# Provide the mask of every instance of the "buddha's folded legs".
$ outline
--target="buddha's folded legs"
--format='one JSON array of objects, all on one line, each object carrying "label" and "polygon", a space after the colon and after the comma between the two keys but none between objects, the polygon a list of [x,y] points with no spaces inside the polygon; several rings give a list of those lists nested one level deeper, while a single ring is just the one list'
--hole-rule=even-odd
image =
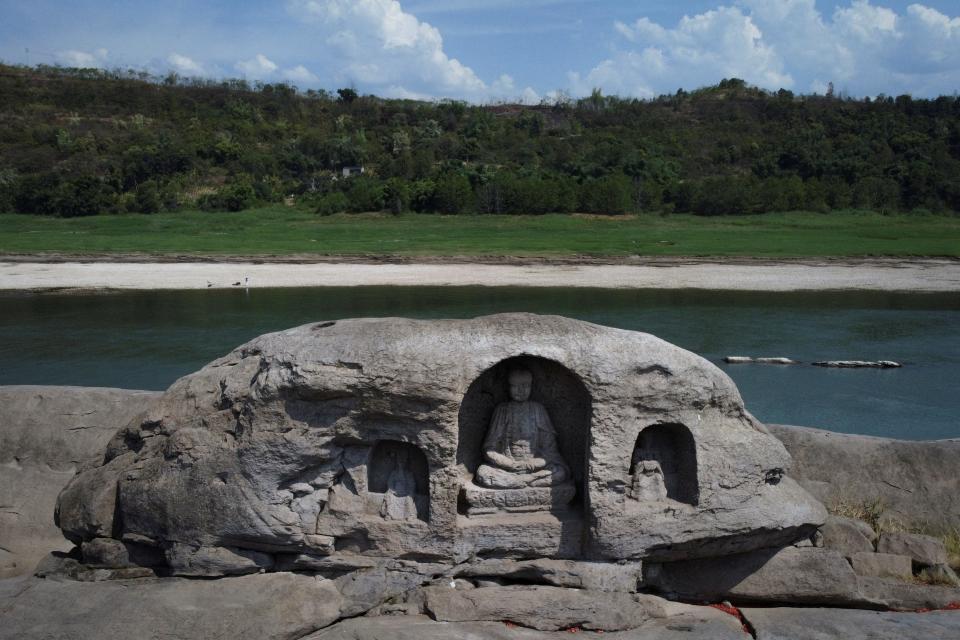
[{"label": "buddha's folded legs", "polygon": [[476,483],[481,486],[492,488],[509,489],[517,489],[527,487],[547,487],[556,485],[567,479],[568,473],[565,467],[558,465],[550,465],[543,469],[532,472],[513,472],[487,465],[481,465],[476,474]]}]

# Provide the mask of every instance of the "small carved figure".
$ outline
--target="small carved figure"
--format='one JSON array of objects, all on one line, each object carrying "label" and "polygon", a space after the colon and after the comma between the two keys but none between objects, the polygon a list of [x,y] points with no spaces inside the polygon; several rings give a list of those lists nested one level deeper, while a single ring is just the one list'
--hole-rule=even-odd
[{"label": "small carved figure", "polygon": [[496,406],[483,446],[485,462],[477,470],[475,483],[483,487],[498,489],[517,489],[529,487],[551,487],[566,482],[570,476],[570,472],[557,447],[556,433],[546,409],[539,403],[529,399],[532,385],[532,374],[526,369],[514,369],[508,376],[510,396],[511,400]]},{"label": "small carved figure", "polygon": [[416,480],[413,472],[410,468],[407,452],[401,449],[389,452],[392,463],[392,468],[387,480],[387,489],[380,510],[380,515],[388,520],[409,520],[418,518],[415,496],[416,490]]},{"label": "small carved figure", "polygon": [[634,452],[632,461],[633,473],[628,496],[635,500],[644,502],[648,501],[655,502],[667,500],[667,491],[663,471],[660,464],[650,452],[637,448]]}]

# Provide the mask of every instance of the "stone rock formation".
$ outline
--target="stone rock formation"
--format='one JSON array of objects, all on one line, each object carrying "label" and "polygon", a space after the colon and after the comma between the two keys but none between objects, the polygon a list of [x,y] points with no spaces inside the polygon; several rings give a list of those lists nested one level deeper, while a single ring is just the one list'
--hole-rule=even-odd
[{"label": "stone rock formation", "polygon": [[161,394],[153,392],[98,388],[80,388],[45,386],[0,386],[0,579],[31,573],[41,558],[52,551],[68,551],[72,546],[54,525],[52,517],[58,494],[81,466],[102,458],[104,448],[118,429],[144,411]]},{"label": "stone rock formation", "polygon": [[[59,496],[57,520],[67,538],[83,546],[108,537],[123,543],[134,558],[142,547],[161,549],[173,575],[227,575],[329,563],[340,557],[387,557],[449,562],[474,557],[559,558],[607,561],[690,559],[787,544],[810,535],[825,520],[824,508],[784,474],[791,459],[781,444],[746,410],[733,382],[710,362],[649,335],[557,317],[511,314],[466,320],[420,321],[392,318],[323,322],[262,336],[176,382],[145,415],[118,432],[97,464],[82,470]],[[529,388],[510,397],[509,372],[522,369]]]},{"label": "stone rock formation", "polygon": [[928,530],[946,534],[960,526],[960,493],[957,489],[957,479],[960,475],[960,439],[931,441],[910,441],[840,433],[807,427],[769,424],[769,431],[782,441],[792,456],[793,463],[791,474],[803,487],[826,504],[861,504],[882,510],[881,518],[890,520],[901,527],[922,526]]},{"label": "stone rock formation", "polygon": [[[58,498],[56,521],[78,548],[48,555],[31,575],[0,581],[0,640],[90,639],[125,636],[160,640],[338,638],[561,638],[573,632],[604,638],[801,638],[958,637],[960,612],[884,613],[829,609],[736,609],[740,604],[834,606],[874,609],[958,609],[960,590],[941,546],[922,536],[877,535],[867,523],[826,515],[821,505],[788,477],[788,451],[747,412],[731,380],[709,362],[651,336],[554,317],[511,314],[462,321],[354,320],[318,323],[258,338],[174,384],[165,394],[58,388],[0,388],[0,453],[15,452],[0,470],[16,474],[28,463],[66,461],[81,468]],[[951,486],[947,471],[917,464],[932,445],[947,468],[956,443],[897,443],[783,427],[812,490],[826,490],[849,477],[864,484],[876,465],[877,483],[906,485],[902,470],[890,475],[896,451],[910,471],[920,514]],[[22,481],[6,500],[37,518],[38,532],[51,537]],[[28,548],[30,529],[1,527],[0,548]],[[39,476],[49,503],[70,472],[66,465],[58,476]],[[865,447],[883,454],[856,465],[854,455]],[[63,541],[42,541],[33,549],[63,549]],[[831,455],[852,468],[830,469]],[[946,500],[945,522],[957,516]]]}]

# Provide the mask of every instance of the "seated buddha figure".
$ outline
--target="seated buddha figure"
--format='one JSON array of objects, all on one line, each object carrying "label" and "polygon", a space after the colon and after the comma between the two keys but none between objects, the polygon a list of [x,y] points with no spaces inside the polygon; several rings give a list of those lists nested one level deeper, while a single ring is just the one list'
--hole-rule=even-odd
[{"label": "seated buddha figure", "polygon": [[483,446],[483,462],[477,471],[474,482],[478,486],[493,489],[522,489],[531,487],[544,488],[567,483],[570,478],[570,471],[558,449],[555,430],[544,406],[530,399],[532,374],[526,369],[514,369],[508,376],[510,400],[500,404],[495,408]]}]

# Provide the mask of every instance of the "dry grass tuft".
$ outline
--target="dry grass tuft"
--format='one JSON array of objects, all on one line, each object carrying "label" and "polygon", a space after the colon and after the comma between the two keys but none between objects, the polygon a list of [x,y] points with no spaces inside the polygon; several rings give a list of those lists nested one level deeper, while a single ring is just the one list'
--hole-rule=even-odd
[{"label": "dry grass tuft", "polygon": [[960,527],[953,527],[953,529],[942,536],[947,551],[949,564],[955,571],[960,571]]},{"label": "dry grass tuft", "polygon": [[885,520],[880,519],[886,508],[882,498],[877,498],[871,501],[854,500],[841,496],[834,496],[826,505],[827,511],[832,515],[859,520],[867,523],[879,535],[881,529],[891,531]]},{"label": "dry grass tuft", "polygon": [[[841,496],[834,496],[826,505],[828,512],[833,515],[855,519],[863,521],[870,525],[878,535],[887,532],[905,532],[929,535],[943,540],[948,556],[948,564],[955,570],[960,571],[960,526],[954,526],[945,533],[940,529],[934,529],[923,524],[907,523],[884,512],[886,508],[882,498],[867,501],[861,500],[854,500]],[[931,582],[925,581],[924,584],[940,584],[937,582]]]}]

